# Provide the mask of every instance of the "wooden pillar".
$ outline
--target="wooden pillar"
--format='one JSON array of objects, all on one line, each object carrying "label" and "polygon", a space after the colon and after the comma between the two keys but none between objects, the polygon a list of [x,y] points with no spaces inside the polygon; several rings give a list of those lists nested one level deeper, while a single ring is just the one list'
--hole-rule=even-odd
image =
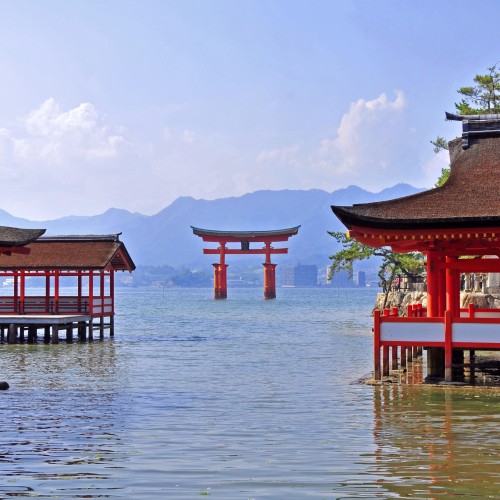
[{"label": "wooden pillar", "polygon": [[25,271],[23,268],[20,272],[20,291],[19,310],[19,314],[25,314]]},{"label": "wooden pillar", "polygon": [[50,341],[50,326],[46,325],[44,328],[44,343],[49,343]]},{"label": "wooden pillar", "polygon": [[438,254],[436,250],[430,250],[427,254],[427,262],[426,266],[427,274],[427,317],[435,317],[439,316],[439,271]]},{"label": "wooden pillar", "polygon": [[77,300],[77,309],[79,313],[82,313],[82,271],[78,269],[77,280],[78,297]]},{"label": "wooden pillar", "polygon": [[57,324],[53,324],[51,327],[51,332],[52,330],[51,336],[51,340],[52,344],[58,344],[59,342],[59,337],[58,333],[59,331],[59,327]]},{"label": "wooden pillar", "polygon": [[93,341],[93,319],[92,317],[89,321],[88,330],[88,341]]},{"label": "wooden pillar", "polygon": [[78,325],[78,336],[80,341],[85,341],[86,339],[87,334],[86,333],[86,323],[84,322],[79,322]]},{"label": "wooden pillar", "polygon": [[453,269],[449,266],[458,260],[455,258],[447,257],[446,260],[447,265],[446,272],[446,310],[450,312],[452,317],[455,317],[459,315],[460,301],[460,274],[457,269]]},{"label": "wooden pillar", "polygon": [[391,349],[391,370],[398,370],[399,366],[398,359],[398,347],[396,346],[392,346]]},{"label": "wooden pillar", "polygon": [[25,338],[25,329],[24,325],[20,325],[18,331],[19,329],[19,342],[24,342]]},{"label": "wooden pillar", "polygon": [[56,270],[54,274],[54,314],[59,314],[59,287],[60,283],[59,276],[59,270]]},{"label": "wooden pillar", "polygon": [[45,304],[46,314],[50,314],[54,312],[51,310],[50,299],[50,271],[46,270],[45,283]]},{"label": "wooden pillar", "polygon": [[114,281],[115,276],[115,272],[114,270],[110,270],[109,278],[110,294],[111,302],[111,306],[112,312],[111,310],[110,320],[109,333],[110,337],[114,337],[114,326],[115,304]]},{"label": "wooden pillar", "polygon": [[15,313],[19,313],[20,312],[19,303],[19,276],[17,271],[15,271],[14,274],[14,309]]},{"label": "wooden pillar", "polygon": [[37,337],[37,329],[36,325],[29,325],[28,328],[28,343],[36,343]]},{"label": "wooden pillar", "polygon": [[384,345],[382,348],[382,375],[385,376],[389,376],[389,346]]},{"label": "wooden pillar", "polygon": [[5,337],[4,325],[0,325],[0,341],[4,343]]},{"label": "wooden pillar", "polygon": [[7,340],[9,344],[13,344],[17,343],[17,332],[18,328],[17,325],[13,324],[11,324],[9,325],[8,334],[8,340]]},{"label": "wooden pillar", "polygon": [[214,263],[214,299],[227,299],[227,265],[225,264]]},{"label": "wooden pillar", "polygon": [[379,309],[374,311],[374,380],[381,380],[380,352],[380,324],[381,314]]},{"label": "wooden pillar", "polygon": [[453,356],[452,347],[452,322],[453,316],[451,311],[447,310],[445,314],[445,382],[452,382],[453,378],[452,371],[452,354]]},{"label": "wooden pillar", "polygon": [[72,324],[70,324],[66,326],[66,339],[67,343],[72,343],[73,341],[73,328]]},{"label": "wooden pillar", "polygon": [[275,274],[276,264],[268,263],[267,262],[263,264],[264,268],[264,299],[272,299],[276,298],[276,281]]},{"label": "wooden pillar", "polygon": [[113,314],[110,318],[109,333],[110,337],[114,337],[114,316]]},{"label": "wooden pillar", "polygon": [[90,270],[89,273],[89,285],[88,283],[89,296],[88,301],[89,299],[88,310],[88,314],[92,316],[93,316],[94,293],[93,288],[93,283],[94,275],[92,270]]}]

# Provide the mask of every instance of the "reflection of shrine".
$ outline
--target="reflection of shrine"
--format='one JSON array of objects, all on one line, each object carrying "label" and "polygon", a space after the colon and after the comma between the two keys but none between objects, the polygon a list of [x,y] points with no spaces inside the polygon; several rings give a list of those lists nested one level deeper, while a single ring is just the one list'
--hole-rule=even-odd
[{"label": "reflection of shrine", "polygon": [[463,274],[500,273],[500,258],[486,258],[500,255],[500,115],[462,116],[447,115],[449,119],[463,120],[463,138],[450,141],[451,174],[444,186],[410,196],[382,202],[332,207],[334,212],[349,230],[349,236],[372,247],[389,247],[397,253],[422,252],[427,258],[427,308],[411,309],[407,317],[399,317],[396,311],[374,311],[374,371],[376,380],[389,373],[389,365],[401,357],[401,366],[409,351],[415,356],[423,348],[427,349],[428,370],[429,376],[443,378],[450,383],[453,379],[453,365],[464,363],[464,350],[469,350],[473,356],[474,350],[500,350],[500,309],[460,308],[460,281]]},{"label": "reflection of shrine", "polygon": [[[271,254],[288,254],[288,248],[275,248],[270,245],[274,242],[285,242],[292,236],[298,234],[299,225],[288,229],[265,231],[227,231],[209,230],[192,227],[193,233],[207,242],[219,243],[219,248],[207,248],[203,250],[204,254],[219,255],[219,262],[213,264],[214,270],[214,299],[227,299],[227,272],[226,255],[259,254],[265,255],[264,270],[264,298],[269,299],[276,298],[276,278],[275,274],[276,264],[271,263]],[[229,243],[240,243],[240,248],[230,248],[225,246]],[[262,248],[249,248],[253,243],[264,243]]]},{"label": "reflection of shrine", "polygon": [[[374,412],[373,435],[375,450],[373,458],[375,473],[382,478],[378,482],[392,497],[403,498],[497,498],[500,475],[498,468],[498,457],[500,453],[500,442],[497,435],[499,420],[500,393],[489,389],[409,386],[395,384],[374,387]],[[479,402],[477,398],[479,391],[484,391]]]}]

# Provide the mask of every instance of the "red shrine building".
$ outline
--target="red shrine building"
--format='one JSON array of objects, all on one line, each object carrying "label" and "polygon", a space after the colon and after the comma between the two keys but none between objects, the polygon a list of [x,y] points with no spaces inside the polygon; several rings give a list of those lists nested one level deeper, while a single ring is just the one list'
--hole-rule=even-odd
[{"label": "red shrine building", "polygon": [[4,286],[0,288],[0,333],[3,340],[7,330],[7,342],[13,343],[24,339],[24,331],[28,330],[28,341],[36,341],[37,330],[43,328],[45,342],[57,343],[59,329],[66,329],[67,340],[72,340],[72,328],[78,328],[79,340],[92,340],[94,329],[98,329],[102,339],[104,330],[108,328],[111,337],[114,333],[115,300],[114,295],[114,276],[117,271],[133,271],[135,266],[123,242],[119,240],[119,235],[63,236],[43,237],[44,230],[30,230],[0,227],[0,280]]},{"label": "red shrine building", "polygon": [[[227,272],[226,255],[261,254],[265,256],[264,269],[264,299],[276,299],[276,264],[271,262],[271,254],[288,254],[288,248],[274,248],[271,243],[278,242],[284,242],[298,233],[300,226],[284,229],[265,231],[226,231],[202,229],[191,226],[194,234],[202,238],[204,242],[218,243],[218,248],[207,248],[203,249],[204,254],[219,255],[219,262],[213,264],[214,270],[214,299],[227,299]],[[260,243],[264,245],[257,248],[249,246]],[[239,248],[231,245],[240,244]]]},{"label": "red shrine building", "polygon": [[462,121],[463,135],[449,143],[451,166],[449,179],[443,186],[409,196],[381,202],[343,206],[332,206],[332,210],[348,229],[348,236],[372,247],[389,247],[397,253],[422,252],[426,258],[427,292],[427,308],[413,307],[407,317],[397,317],[397,311],[374,311],[374,374],[376,380],[389,373],[390,368],[397,368],[399,355],[403,366],[408,354],[415,353],[423,348],[427,350],[427,376],[442,378],[449,382],[453,381],[453,364],[463,364],[463,350],[469,350],[472,359],[476,350],[500,350],[500,309],[461,308],[461,276],[467,273],[500,273],[500,115],[484,115],[462,116],[447,114],[447,118]]}]

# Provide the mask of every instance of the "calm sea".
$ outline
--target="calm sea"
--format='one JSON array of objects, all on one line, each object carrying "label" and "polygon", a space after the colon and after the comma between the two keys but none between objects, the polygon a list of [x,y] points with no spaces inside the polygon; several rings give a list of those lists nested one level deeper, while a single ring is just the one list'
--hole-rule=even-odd
[{"label": "calm sea", "polygon": [[0,345],[0,379],[9,381],[11,389],[0,392],[1,423],[0,438],[0,498],[76,498],[193,499],[207,496],[215,499],[500,498],[500,394],[498,389],[393,385],[375,388],[355,382],[371,371],[372,348],[370,311],[376,298],[374,290],[300,289],[278,289],[278,300],[263,301],[261,289],[230,289],[227,301],[213,301],[209,289],[118,289],[115,339],[84,344],[34,345]]}]

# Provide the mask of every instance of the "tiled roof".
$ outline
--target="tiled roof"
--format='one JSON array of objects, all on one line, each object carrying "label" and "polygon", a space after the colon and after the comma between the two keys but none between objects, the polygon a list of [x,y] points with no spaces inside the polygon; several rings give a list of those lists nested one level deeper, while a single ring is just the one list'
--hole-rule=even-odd
[{"label": "tiled roof", "polygon": [[0,270],[31,269],[66,269],[77,270],[110,268],[116,270],[134,270],[135,266],[124,245],[119,239],[117,235],[105,236],[69,236],[43,237],[25,246],[30,250],[30,254],[13,254],[9,256],[0,255]]},{"label": "tiled roof", "polygon": [[387,229],[419,229],[442,228],[487,227],[500,227],[500,137],[485,137],[473,142],[466,150],[461,147],[461,139],[455,139],[449,143],[450,149],[451,169],[449,179],[443,186],[409,196],[381,202],[343,206],[332,206],[332,210],[347,227],[365,227]]},{"label": "tiled roof", "polygon": [[45,233],[45,229],[25,229],[2,226],[0,226],[0,247],[14,247],[23,246],[32,241],[35,240]]}]

